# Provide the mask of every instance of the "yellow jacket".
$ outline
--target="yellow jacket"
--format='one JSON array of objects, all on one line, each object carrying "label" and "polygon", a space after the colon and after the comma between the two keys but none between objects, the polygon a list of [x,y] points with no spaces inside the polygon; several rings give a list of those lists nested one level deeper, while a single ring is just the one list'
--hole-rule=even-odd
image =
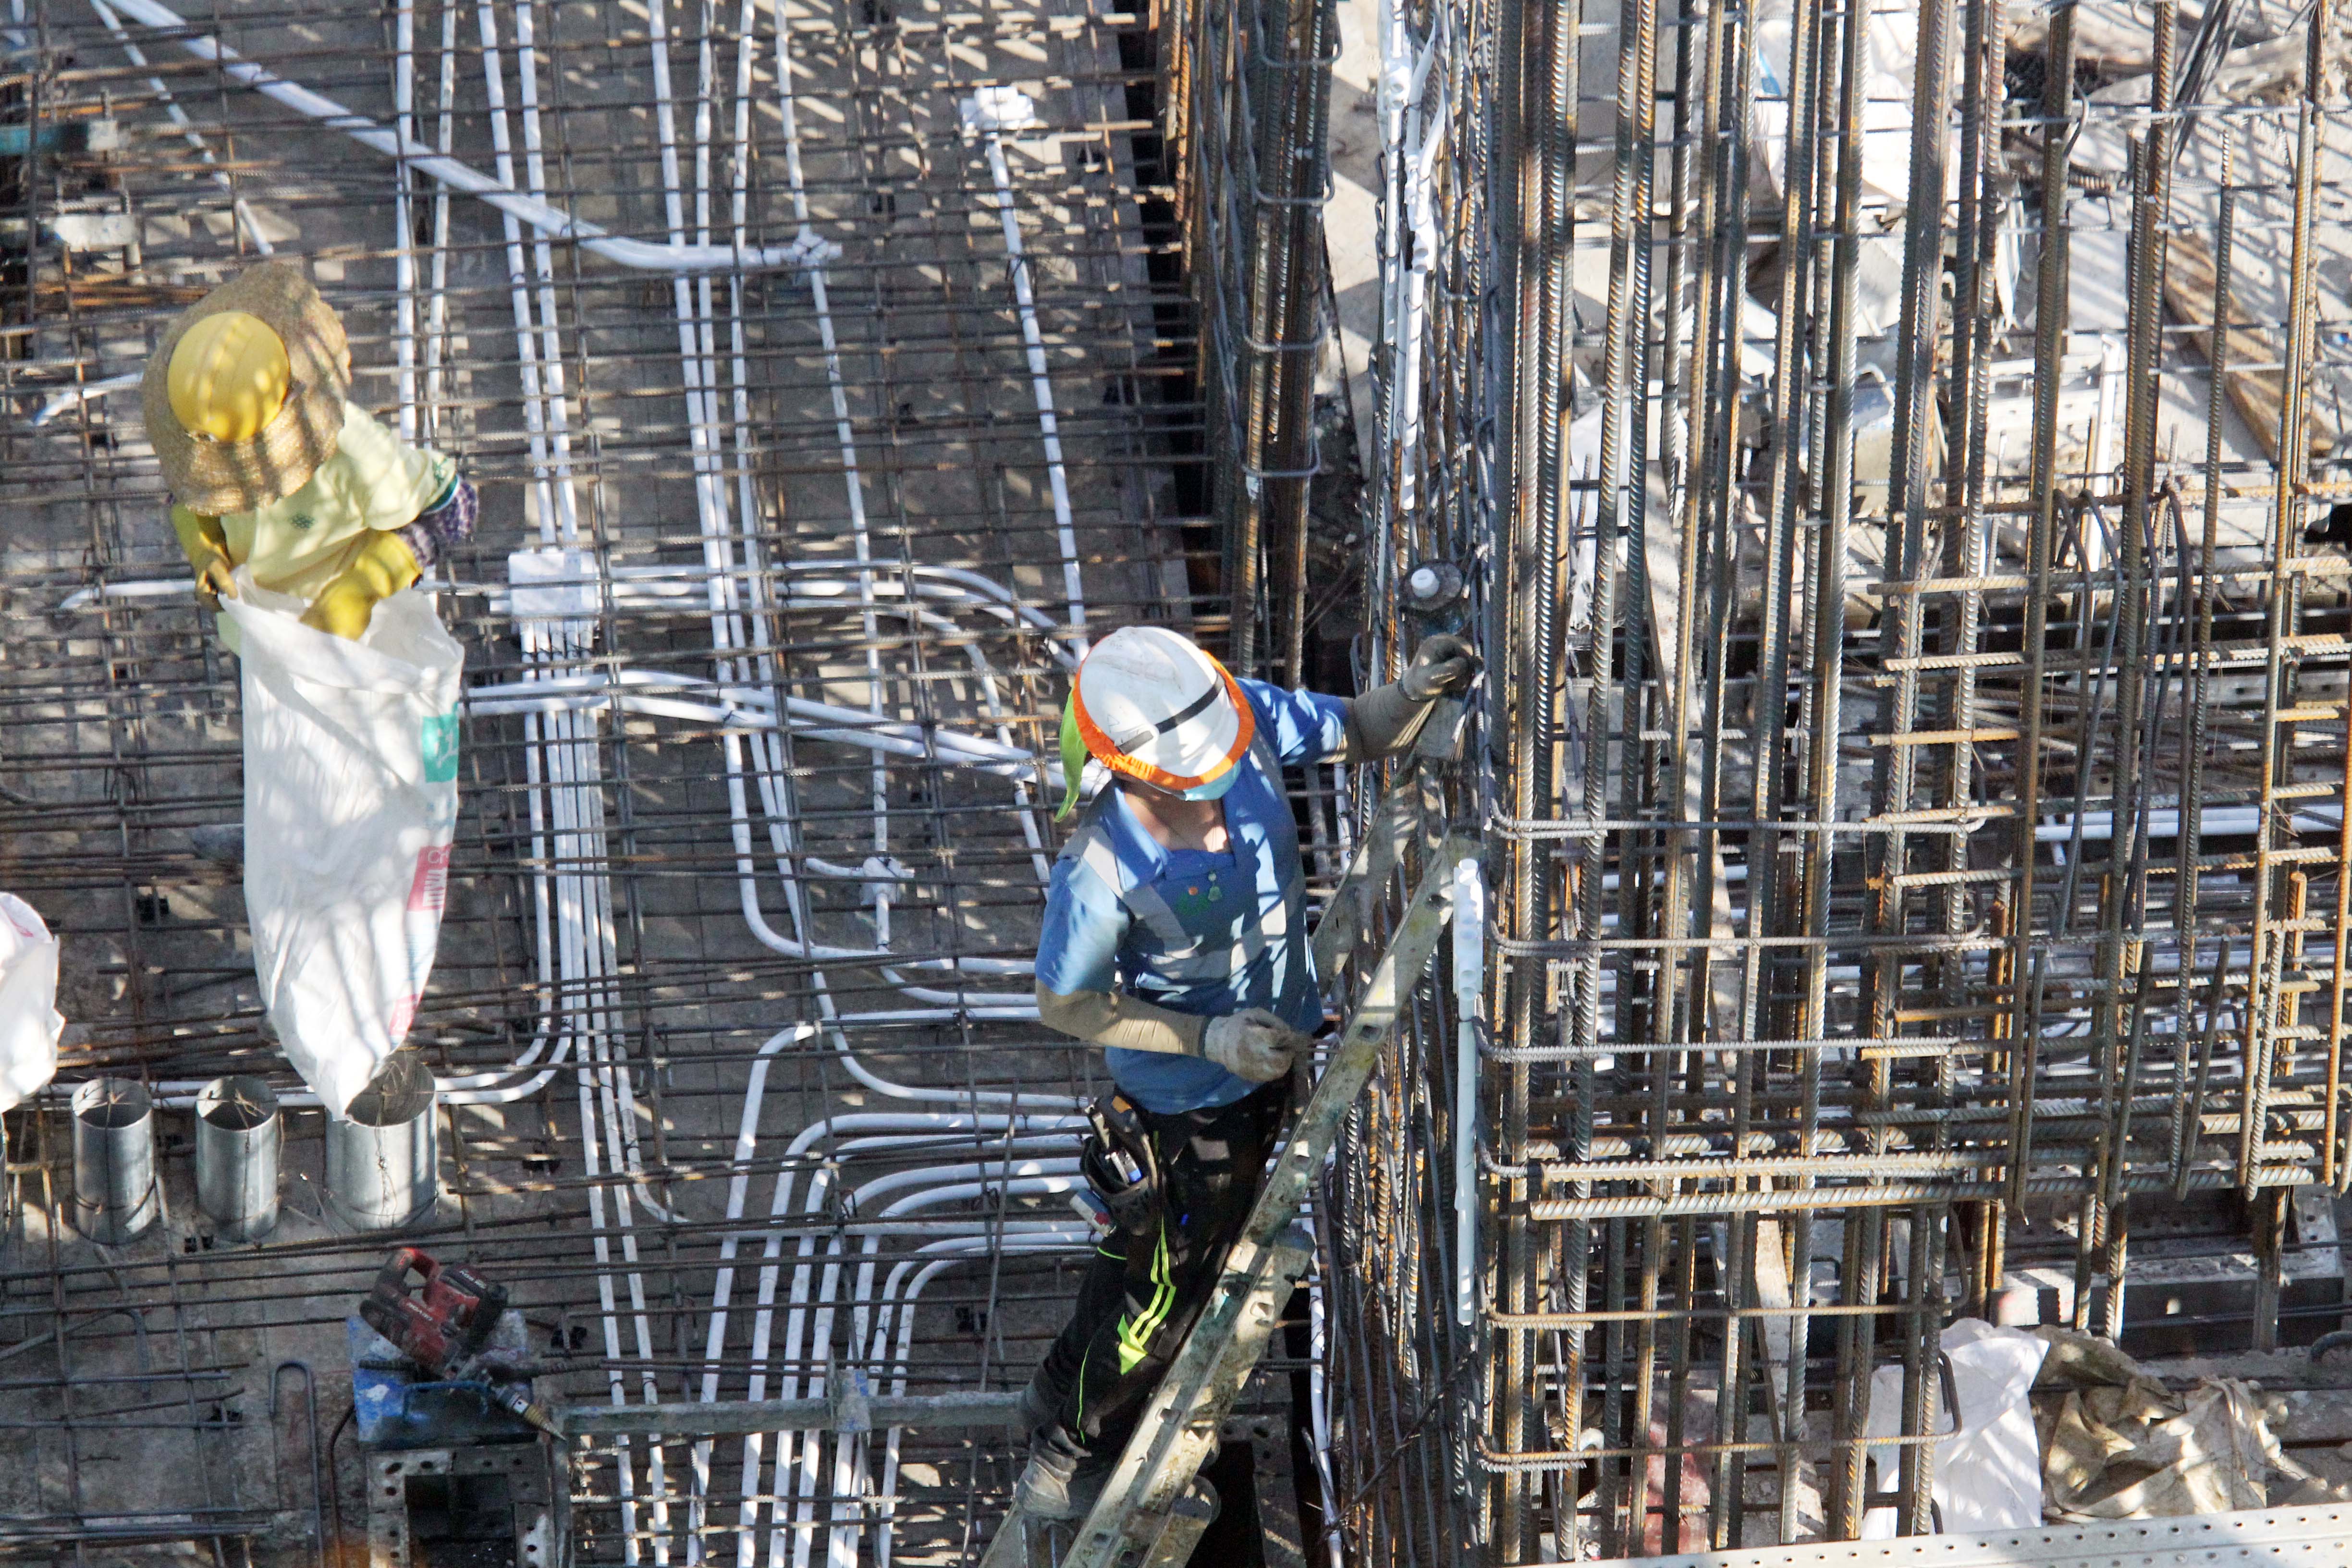
[{"label": "yellow jacket", "polygon": [[[227,514],[216,520],[232,564],[247,566],[259,587],[311,599],[351,566],[371,532],[405,527],[444,497],[457,478],[454,461],[427,448],[409,447],[355,405],[347,402],[338,448],[303,486],[281,500],[251,512]],[[175,503],[171,519],[184,541],[194,534],[209,534],[208,520]]]}]

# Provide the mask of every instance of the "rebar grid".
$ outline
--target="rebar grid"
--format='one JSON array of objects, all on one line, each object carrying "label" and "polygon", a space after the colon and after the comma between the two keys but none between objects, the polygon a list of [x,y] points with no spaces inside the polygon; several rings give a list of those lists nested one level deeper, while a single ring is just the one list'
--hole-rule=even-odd
[{"label": "rebar grid", "polygon": [[[2077,53],[2074,7],[1628,2],[1614,11],[1516,5],[1380,8],[1383,280],[1372,579],[1381,668],[1432,630],[1481,627],[1489,670],[1456,807],[1486,817],[1495,926],[1475,1049],[1459,1049],[1443,990],[1406,1034],[1334,1188],[1362,1258],[1334,1300],[1337,1511],[1362,1561],[1535,1563],[1855,1536],[1873,1510],[1902,1533],[1933,1529],[1940,1330],[2038,1296],[2057,1321],[2158,1354],[2306,1342],[2344,1310],[2329,1203],[2352,1174],[2341,1101],[2347,831],[2343,423],[2344,29],[2335,8],[2212,10],[2205,36],[2162,4]],[[1457,1193],[1446,1161],[1463,1071],[1475,1072],[1475,1189]],[[2165,1281],[2241,1251],[2254,1260],[2185,1310]],[[1459,566],[1468,597],[1428,605],[1413,567]],[[1475,1249],[1455,1247],[1454,1203],[1474,1210]]]},{"label": "rebar grid", "polygon": [[1222,532],[1222,582],[1235,610],[1227,643],[1234,668],[1304,684],[1309,594],[1309,484],[1321,470],[1311,403],[1329,337],[1322,211],[1330,186],[1327,143],[1331,63],[1339,47],[1333,0],[1283,0],[1243,8],[1178,3],[1162,8],[1160,38],[1167,131],[1184,257],[1201,321],[1200,364],[1210,503]]},{"label": "rebar grid", "polygon": [[[28,126],[29,158],[0,157],[0,884],[33,901],[65,942],[61,1085],[7,1119],[12,1228],[0,1261],[0,1414],[27,1457],[0,1485],[0,1541],[89,1551],[134,1537],[289,1556],[320,1549],[309,1510],[362,1500],[299,1476],[306,1439],[346,1481],[357,1467],[291,1411],[264,1426],[257,1403],[281,1361],[313,1364],[329,1427],[346,1401],[341,1322],[395,1235],[352,1235],[320,1205],[318,1126],[267,1033],[243,936],[236,671],[187,592],[130,384],[175,310],[265,251],[302,257],[351,331],[358,403],[455,457],[483,494],[481,531],[427,582],[468,657],[459,833],[434,982],[410,1037],[441,1079],[445,1201],[399,1237],[471,1260],[516,1289],[557,1400],[795,1397],[854,1374],[881,1392],[1016,1387],[1055,1326],[1083,1247],[1067,1118],[1095,1068],[1036,1026],[1028,972],[1060,781],[1046,765],[1064,674],[1088,638],[1140,617],[1222,636],[1214,535],[1203,527],[1195,345],[1155,111],[1157,16],[1087,6],[581,3],[184,7],[41,0],[0,16],[0,120]],[[580,1561],[954,1559],[1013,1477],[993,1433],[602,1444],[572,1479],[567,1551]],[[217,1243],[193,1205],[178,1117],[195,1083],[231,1070],[269,1074],[289,1099],[286,1218],[260,1245]],[[100,1254],[71,1231],[63,1090],[100,1072],[145,1080],[163,1105],[164,1219],[138,1242]],[[1331,789],[1303,798],[1318,846],[1345,850]]]}]

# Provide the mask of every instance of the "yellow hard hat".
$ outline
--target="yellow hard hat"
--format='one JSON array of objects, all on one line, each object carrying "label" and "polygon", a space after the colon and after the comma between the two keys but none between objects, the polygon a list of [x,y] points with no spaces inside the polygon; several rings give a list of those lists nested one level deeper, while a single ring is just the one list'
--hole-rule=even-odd
[{"label": "yellow hard hat", "polygon": [[291,372],[285,342],[259,316],[230,310],[202,318],[186,331],[175,347],[167,368],[167,393],[173,415],[189,433],[224,442],[245,442],[256,437],[280,410],[290,388]]}]

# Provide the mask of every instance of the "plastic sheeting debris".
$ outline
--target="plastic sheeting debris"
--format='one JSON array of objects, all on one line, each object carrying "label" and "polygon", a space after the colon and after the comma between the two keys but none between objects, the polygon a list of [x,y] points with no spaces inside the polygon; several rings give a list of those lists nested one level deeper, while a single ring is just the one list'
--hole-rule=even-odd
[{"label": "plastic sheeting debris", "polygon": [[2059,1521],[2182,1516],[2333,1499],[2333,1488],[2284,1453],[2253,1385],[2236,1379],[2203,1378],[2184,1393],[2175,1393],[2140,1373],[2135,1362],[2112,1347],[2060,1330],[2039,1331],[2054,1347],[2036,1400],[2049,1517]]},{"label": "plastic sheeting debris", "polygon": [[[1898,5],[1873,6],[1866,11],[1867,76],[1864,84],[1862,184],[1864,202],[1900,209],[1908,202],[1914,69],[1919,22],[1916,0]],[[1777,199],[1786,169],[1793,16],[1790,0],[1760,0],[1755,10],[1755,101],[1749,134],[1755,166],[1769,194]],[[1957,194],[1957,163],[1954,159],[1948,194]]]},{"label": "plastic sheeting debris", "polygon": [[439,625],[430,597],[410,589],[382,601],[362,640],[352,642],[301,626],[302,601],[257,588],[240,568],[238,599],[223,601],[223,616],[236,629],[242,668],[246,782],[245,892],[261,994],[284,1052],[331,1115],[341,1115],[404,1039],[433,965],[446,895],[457,801],[457,705],[464,652]]},{"label": "plastic sheeting debris", "polygon": [[59,944],[33,907],[13,895],[0,892],[0,1112],[12,1109],[49,1083],[56,1068],[58,1043],[65,1022],[55,1007],[58,972]]}]

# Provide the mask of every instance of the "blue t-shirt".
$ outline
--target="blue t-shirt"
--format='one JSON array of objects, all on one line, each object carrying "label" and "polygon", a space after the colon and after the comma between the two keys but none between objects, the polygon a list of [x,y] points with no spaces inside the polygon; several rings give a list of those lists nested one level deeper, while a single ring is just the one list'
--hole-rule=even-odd
[{"label": "blue t-shirt", "polygon": [[[1181,1014],[1211,1016],[1265,1007],[1304,1031],[1318,1028],[1323,1016],[1304,919],[1303,872],[1291,806],[1283,794],[1281,770],[1336,754],[1344,739],[1345,700],[1240,680],[1255,716],[1257,737],[1223,801],[1230,849],[1221,854],[1163,848],[1134,817],[1118,788],[1106,788],[1089,805],[1053,870],[1036,966],[1037,982],[1055,994],[1118,990]],[[1164,1114],[1233,1103],[1258,1087],[1202,1058],[1110,1047],[1105,1054],[1113,1080],[1145,1109]]]}]

